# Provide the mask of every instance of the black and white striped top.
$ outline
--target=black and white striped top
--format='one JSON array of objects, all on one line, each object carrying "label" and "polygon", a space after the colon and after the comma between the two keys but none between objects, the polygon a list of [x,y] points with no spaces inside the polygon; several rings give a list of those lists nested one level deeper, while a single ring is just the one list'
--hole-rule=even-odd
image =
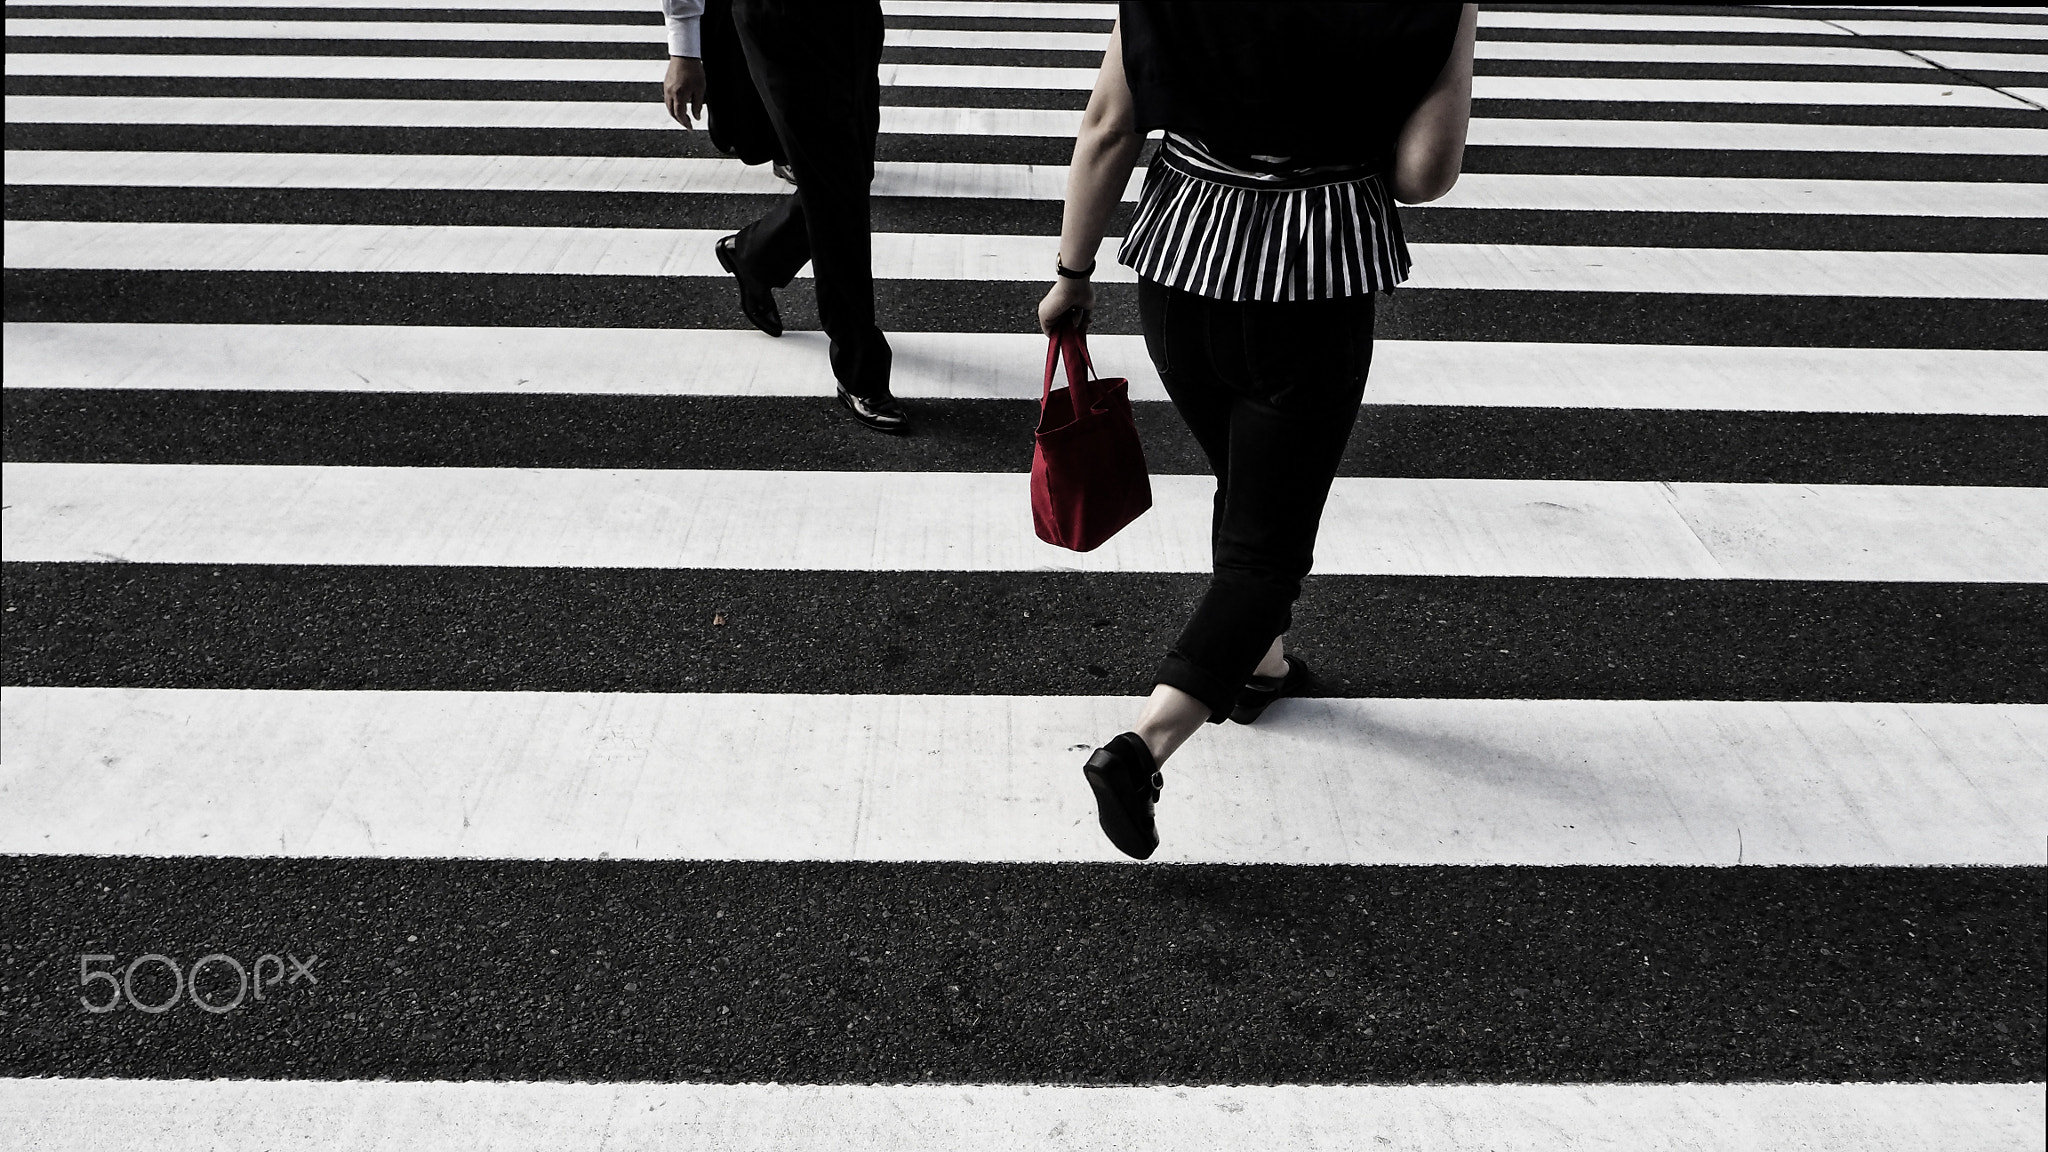
[{"label": "black and white striped top", "polygon": [[1144,278],[1210,298],[1238,301],[1317,300],[1389,290],[1408,277],[1410,261],[1395,205],[1377,173],[1361,168],[1293,168],[1280,158],[1250,157],[1251,168],[1217,159],[1192,138],[1168,131],[1149,169],[1135,216],[1118,258]]}]

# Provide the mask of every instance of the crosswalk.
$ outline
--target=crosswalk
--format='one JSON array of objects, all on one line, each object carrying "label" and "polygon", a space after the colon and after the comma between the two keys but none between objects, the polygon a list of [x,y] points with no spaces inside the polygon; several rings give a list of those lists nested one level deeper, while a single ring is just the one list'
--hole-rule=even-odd
[{"label": "crosswalk", "polygon": [[1101,838],[1077,766],[1119,729],[1205,580],[1208,479],[1144,352],[1129,273],[1104,261],[1094,358],[1131,382],[1157,506],[1097,553],[1062,553],[1034,539],[1025,491],[1043,340],[1034,332],[1074,131],[1115,11],[1108,3],[889,0],[874,222],[878,305],[918,435],[874,437],[837,411],[808,279],[783,292],[784,339],[749,330],[709,245],[772,205],[784,186],[669,122],[659,102],[660,16],[637,0],[166,0],[6,4],[5,689],[0,694],[0,1126],[25,1148],[1475,1148],[2041,1149],[2048,756],[2048,10],[2040,7],[1485,5],[1467,172],[1449,198],[1404,212],[1416,277],[1383,303],[1368,403],[1339,474],[1293,638],[1330,691],[1197,736],[1168,766],[1157,862],[1130,867]]}]

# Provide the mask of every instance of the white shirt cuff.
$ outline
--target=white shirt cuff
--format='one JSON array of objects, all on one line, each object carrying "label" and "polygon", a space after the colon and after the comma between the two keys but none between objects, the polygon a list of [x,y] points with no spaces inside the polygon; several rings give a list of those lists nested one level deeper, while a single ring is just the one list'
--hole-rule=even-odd
[{"label": "white shirt cuff", "polygon": [[672,56],[701,58],[700,35],[701,17],[695,15],[667,21],[669,53]]}]

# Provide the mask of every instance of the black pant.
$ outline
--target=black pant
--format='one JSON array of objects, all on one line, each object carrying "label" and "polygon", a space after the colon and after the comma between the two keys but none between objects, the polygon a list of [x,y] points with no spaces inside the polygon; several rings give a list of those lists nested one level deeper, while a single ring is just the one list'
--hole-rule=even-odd
[{"label": "black pant", "polygon": [[1159,669],[1156,682],[1180,688],[1210,707],[1212,723],[1224,718],[1273,639],[1291,627],[1291,608],[1310,569],[1321,513],[1361,403],[1372,353],[1374,309],[1371,295],[1302,302],[1231,302],[1208,299],[1146,280],[1139,284],[1139,309],[1146,344],[1169,395],[1207,456],[1218,483],[1212,522],[1213,575],[1208,590]]},{"label": "black pant", "polygon": [[807,261],[812,264],[820,322],[830,339],[834,375],[851,393],[872,397],[888,392],[891,352],[875,321],[869,198],[879,117],[878,67],[884,35],[879,3],[847,0],[734,0],[733,17],[746,61],[799,188],[771,213],[739,232],[735,255],[752,276],[778,288],[787,285]]}]

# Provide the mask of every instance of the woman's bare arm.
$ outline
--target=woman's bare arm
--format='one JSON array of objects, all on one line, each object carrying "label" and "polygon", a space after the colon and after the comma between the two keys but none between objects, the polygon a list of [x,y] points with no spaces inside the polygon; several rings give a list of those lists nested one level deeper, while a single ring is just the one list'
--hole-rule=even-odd
[{"label": "woman's bare arm", "polygon": [[1449,60],[1431,89],[1406,122],[1396,142],[1391,190],[1396,199],[1407,204],[1436,200],[1451,190],[1460,172],[1469,122],[1477,5],[1465,3]]},{"label": "woman's bare arm", "polygon": [[[1119,27],[1113,28],[1100,72],[1083,117],[1069,171],[1059,252],[1060,263],[1071,269],[1088,269],[1094,262],[1109,220],[1123,195],[1144,139],[1136,130],[1133,100],[1124,71]],[[1075,312],[1074,320],[1084,328],[1094,299],[1089,281],[1062,277],[1057,279],[1039,307],[1040,328],[1047,330],[1062,317]]]}]

